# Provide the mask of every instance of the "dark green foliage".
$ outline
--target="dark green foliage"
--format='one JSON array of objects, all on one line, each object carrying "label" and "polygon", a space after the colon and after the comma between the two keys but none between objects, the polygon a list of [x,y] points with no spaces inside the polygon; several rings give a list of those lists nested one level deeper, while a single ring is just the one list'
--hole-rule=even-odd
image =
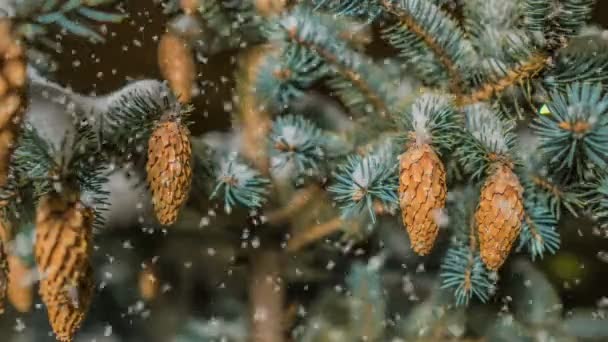
[{"label": "dark green foliage", "polygon": [[350,47],[348,42],[338,36],[342,28],[328,17],[317,15],[308,8],[301,6],[295,8],[280,18],[271,26],[270,37],[274,40],[281,40],[309,51],[305,56],[309,58],[314,55],[325,63],[327,69],[331,70],[331,77],[328,84],[345,105],[360,113],[373,113],[386,116],[394,101],[390,88],[391,83],[384,72],[368,58]]}]

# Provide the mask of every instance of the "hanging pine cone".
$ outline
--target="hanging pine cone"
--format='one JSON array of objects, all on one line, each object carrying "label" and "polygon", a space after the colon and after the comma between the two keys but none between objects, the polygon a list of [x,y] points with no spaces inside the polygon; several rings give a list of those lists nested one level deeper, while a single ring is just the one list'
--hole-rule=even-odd
[{"label": "hanging pine cone", "polygon": [[519,234],[524,213],[524,209],[522,200],[523,190],[518,178],[509,166],[501,163],[497,166],[486,180],[480,194],[480,202],[475,214],[479,240],[481,257],[488,269],[496,271],[502,266],[509,254],[513,243]]},{"label": "hanging pine cone", "polygon": [[261,15],[267,17],[278,14],[285,9],[286,5],[286,0],[255,0],[254,3],[257,10]]},{"label": "hanging pine cone", "polygon": [[172,225],[176,220],[180,209],[187,199],[190,188],[192,172],[191,167],[191,146],[189,138],[190,133],[186,126],[182,124],[179,118],[162,119],[157,125],[148,142],[147,180],[152,192],[152,200],[158,221],[164,225]]},{"label": "hanging pine cone", "polygon": [[94,216],[92,210],[84,206],[76,194],[71,194],[66,197],[59,194],[53,193],[41,199],[37,208],[35,255],[41,277],[39,290],[41,297],[47,308],[49,320],[58,340],[63,341],[71,341],[77,329],[81,326],[90,305],[94,289],[93,274],[90,262],[92,231],[92,227]]},{"label": "hanging pine cone", "polygon": [[193,54],[188,42],[172,32],[166,32],[160,39],[158,50],[158,61],[160,70],[163,78],[167,80],[172,91],[178,98],[180,102],[185,103],[190,102],[196,75],[196,71]]},{"label": "hanging pine cone", "polygon": [[0,19],[0,186],[6,185],[8,174],[10,159],[17,136],[24,111],[26,102],[25,96],[26,70],[26,65],[23,46],[12,31],[11,22],[8,18]]},{"label": "hanging pine cone", "polygon": [[155,299],[158,293],[159,287],[159,282],[153,267],[149,265],[145,265],[141,272],[140,271],[138,282],[140,295],[144,300],[149,301]]},{"label": "hanging pine cone", "polygon": [[16,255],[9,255],[8,259],[9,271],[9,278],[8,291],[7,293],[9,301],[16,310],[22,313],[30,312],[33,302],[33,290],[30,278],[30,270],[20,257]]},{"label": "hanging pine cone", "polygon": [[399,195],[403,221],[411,241],[412,248],[418,255],[425,255],[430,253],[438,234],[441,211],[445,206],[447,189],[446,184],[446,173],[444,165],[430,145],[424,144],[412,144],[401,157],[400,164],[400,180]]}]

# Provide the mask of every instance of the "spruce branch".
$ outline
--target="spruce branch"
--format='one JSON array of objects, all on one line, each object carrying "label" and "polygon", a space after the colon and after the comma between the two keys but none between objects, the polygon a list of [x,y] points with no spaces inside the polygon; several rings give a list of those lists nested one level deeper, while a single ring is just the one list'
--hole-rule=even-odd
[{"label": "spruce branch", "polygon": [[478,87],[472,92],[461,97],[457,102],[462,106],[488,101],[494,97],[499,95],[507,89],[513,86],[521,85],[533,78],[537,76],[547,67],[549,59],[544,53],[537,53],[531,55],[528,59],[519,63],[512,68],[505,71],[502,77],[492,79]]},{"label": "spruce branch", "polygon": [[459,113],[454,109],[453,98],[450,96],[437,93],[428,92],[418,97],[413,103],[409,110],[399,115],[395,119],[409,136],[405,138],[415,140],[418,144],[428,143],[440,149],[448,149],[452,147],[459,135],[461,126]]},{"label": "spruce branch", "polygon": [[238,155],[234,154],[221,159],[215,173],[215,186],[213,191],[210,196],[211,199],[219,197],[223,198],[225,213],[231,213],[234,206],[239,205],[251,209],[256,209],[261,207],[266,200],[265,196],[268,194],[267,186],[271,183],[257,171],[241,161]]},{"label": "spruce branch", "polygon": [[412,58],[418,59],[423,58],[425,49],[429,50],[442,66],[449,78],[451,91],[456,94],[462,94],[463,80],[462,73],[470,63],[474,61],[473,49],[460,28],[453,20],[438,7],[430,2],[418,0],[402,0],[398,3],[388,0],[379,0],[380,4],[384,10],[398,20],[399,24],[385,31],[385,35],[392,44],[402,51],[402,56],[407,59]]},{"label": "spruce branch", "polygon": [[[287,41],[300,46],[315,53],[329,65],[339,77],[333,84],[339,93],[343,92],[346,96],[345,104],[359,105],[363,102],[371,105],[377,115],[386,116],[390,113],[390,105],[392,101],[386,88],[389,82],[383,72],[364,56],[351,49],[347,43],[335,36],[336,32],[328,22],[317,16],[312,12],[304,7],[297,7],[280,19],[276,24],[275,30]],[[357,98],[350,90],[353,85],[363,99]],[[340,78],[348,82],[344,83]]]},{"label": "spruce branch", "polygon": [[556,229],[557,223],[555,216],[551,213],[549,209],[541,204],[534,202],[526,201],[525,204],[526,213],[519,237],[519,245],[517,249],[519,251],[526,248],[533,261],[537,258],[542,258],[546,253],[553,254],[560,248],[560,236]]},{"label": "spruce branch", "polygon": [[91,26],[105,23],[119,23],[127,17],[124,14],[112,13],[95,9],[96,6],[111,4],[116,0],[99,0],[95,1],[75,0],[71,0],[59,1],[55,0],[34,2],[29,0],[18,3],[16,18],[19,28],[19,32],[29,39],[33,39],[40,35],[46,35],[48,32],[47,26],[52,25],[56,25],[61,28],[72,34],[89,39],[94,42],[104,42],[106,39]]},{"label": "spruce branch", "polygon": [[398,184],[397,165],[397,158],[393,152],[376,151],[363,156],[357,155],[349,156],[344,164],[339,165],[334,173],[335,183],[327,189],[334,194],[334,198],[342,209],[343,218],[349,218],[359,214],[366,210],[373,223],[376,219],[376,204],[379,203],[386,207],[390,207],[398,202],[397,191]]},{"label": "spruce branch", "polygon": [[294,176],[299,177],[306,174],[315,174],[319,172],[319,168],[325,154],[325,149],[327,142],[322,131],[311,122],[300,116],[287,115],[279,117],[274,122],[270,136],[271,146],[271,166],[274,172],[280,172],[284,171],[290,173]]},{"label": "spruce branch", "polygon": [[311,50],[302,47],[298,45],[288,44],[283,44],[279,49],[280,53],[269,53],[261,64],[255,82],[256,95],[261,102],[267,104],[272,105],[280,109],[287,108],[291,101],[301,96],[307,88],[327,74],[326,68],[319,56]]},{"label": "spruce branch", "polygon": [[542,115],[537,118],[532,126],[540,140],[540,150],[550,158],[549,163],[558,170],[567,170],[581,179],[590,164],[603,170],[607,165],[608,155],[608,117],[606,113],[608,109],[608,96],[602,92],[602,84],[575,83],[567,87],[566,94],[555,91],[551,94],[548,104],[550,115]]},{"label": "spruce branch", "polygon": [[456,155],[462,163],[466,171],[472,174],[473,178],[477,178],[484,175],[489,166],[494,162],[499,161],[511,164],[515,161],[513,157],[513,150],[515,146],[515,140],[516,136],[513,132],[514,126],[513,122],[502,118],[498,111],[487,104],[483,103],[467,106],[464,110],[466,116],[465,121],[465,130],[462,134],[462,147],[456,151]]}]

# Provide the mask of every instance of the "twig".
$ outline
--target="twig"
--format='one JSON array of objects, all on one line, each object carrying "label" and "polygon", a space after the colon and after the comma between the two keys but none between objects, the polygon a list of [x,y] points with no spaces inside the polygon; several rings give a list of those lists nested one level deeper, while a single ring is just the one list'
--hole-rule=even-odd
[{"label": "twig", "polygon": [[263,250],[256,253],[252,254],[251,259],[252,268],[249,292],[250,300],[250,319],[251,329],[250,342],[284,342],[283,317],[284,285],[281,276],[281,263],[282,253],[271,250]]},{"label": "twig", "polygon": [[287,252],[292,253],[296,252],[308,245],[340,230],[343,226],[344,222],[339,216],[326,222],[307,228],[296,234],[290,239],[287,245]]},{"label": "twig", "polygon": [[450,78],[452,92],[457,95],[462,93],[461,87],[462,83],[462,79],[459,71],[456,65],[450,58],[442,46],[438,44],[436,39],[422,28],[410,14],[403,10],[395,6],[393,2],[386,0],[380,2],[387,12],[394,16],[413,33],[419,37],[429,48],[444,67]]}]

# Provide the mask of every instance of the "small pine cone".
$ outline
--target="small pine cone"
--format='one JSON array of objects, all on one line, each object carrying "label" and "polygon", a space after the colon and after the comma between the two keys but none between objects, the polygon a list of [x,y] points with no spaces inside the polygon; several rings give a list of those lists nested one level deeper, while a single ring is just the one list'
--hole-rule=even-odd
[{"label": "small pine cone", "polygon": [[439,231],[439,221],[441,217],[441,211],[445,206],[447,189],[446,184],[446,173],[445,166],[429,144],[412,144],[401,157],[400,164],[400,179],[399,196],[403,222],[410,238],[413,250],[420,255],[426,255],[430,253]]},{"label": "small pine cone", "polygon": [[140,272],[138,282],[140,295],[144,300],[149,301],[155,299],[158,294],[159,286],[159,282],[154,270],[151,266],[147,266]]},{"label": "small pine cone", "polygon": [[178,120],[169,119],[159,122],[149,140],[148,148],[147,179],[152,192],[152,200],[158,221],[164,225],[172,225],[176,220],[180,209],[187,199],[190,189],[192,175],[191,164],[191,146],[189,138],[189,130]]},{"label": "small pine cone", "polygon": [[82,204],[76,195],[63,196],[58,194],[52,194],[42,198],[37,207],[35,256],[41,278],[39,292],[48,312],[49,320],[58,340],[63,341],[72,341],[74,334],[82,323],[90,305],[94,289],[93,274],[90,261],[92,237],[93,211]]},{"label": "small pine cone", "polygon": [[20,257],[16,255],[9,255],[8,259],[9,269],[8,300],[16,310],[22,313],[30,312],[33,302],[33,289],[30,277],[30,270]]},{"label": "small pine cone", "polygon": [[196,69],[193,54],[187,41],[174,33],[166,32],[160,39],[158,50],[158,61],[160,70],[163,77],[167,80],[172,91],[178,98],[180,102],[185,103],[191,102],[192,94],[192,90],[194,85]]},{"label": "small pine cone", "polygon": [[6,249],[6,245],[4,241],[0,240],[0,314],[4,313],[5,298],[7,294],[8,285],[9,279],[9,273],[7,256]]},{"label": "small pine cone", "polygon": [[524,213],[524,209],[522,200],[523,190],[518,178],[508,165],[500,164],[490,175],[486,180],[480,194],[480,202],[476,211],[475,216],[480,246],[481,257],[488,269],[495,271],[502,266],[509,254],[513,243],[517,238],[520,231]]},{"label": "small pine cone", "polygon": [[26,98],[25,100],[26,67],[24,48],[13,32],[11,22],[9,19],[4,18],[0,20],[0,187],[6,185],[10,161],[15,142],[20,129],[20,124],[25,110]]}]

